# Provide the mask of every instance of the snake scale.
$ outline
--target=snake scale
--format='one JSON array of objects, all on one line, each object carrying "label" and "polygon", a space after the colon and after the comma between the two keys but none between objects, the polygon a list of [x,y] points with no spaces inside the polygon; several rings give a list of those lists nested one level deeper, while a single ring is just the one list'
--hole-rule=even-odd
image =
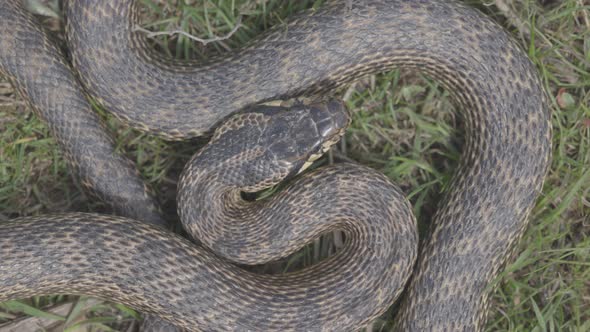
[{"label": "snake scale", "polygon": [[[66,32],[74,76],[63,54],[15,0],[2,0],[0,10],[0,69],[49,125],[85,183],[127,217],[161,224],[152,198],[128,160],[111,156],[112,143],[89,108],[75,80],[79,78],[87,93],[130,126],[175,140],[201,135],[221,123],[209,145],[197,154],[185,168],[178,188],[179,214],[186,229],[205,243],[203,248],[146,223],[120,217],[77,213],[23,218],[0,224],[0,301],[47,293],[81,293],[105,297],[157,316],[189,330],[355,330],[381,313],[398,297],[413,268],[396,317],[398,331],[482,331],[489,302],[489,286],[526,227],[528,215],[540,191],[550,158],[550,114],[547,100],[533,63],[501,27],[474,9],[455,1],[419,0],[392,0],[328,1],[321,8],[301,14],[265,34],[241,50],[203,64],[174,63],[149,50],[144,36],[132,30],[138,18],[135,1],[66,0]],[[414,223],[400,192],[386,178],[368,168],[351,164],[336,165],[303,175],[268,201],[245,202],[238,192],[257,190],[291,176],[321,143],[341,134],[342,109],[332,103],[283,109],[255,109],[230,117],[232,113],[265,101],[329,92],[365,75],[399,67],[415,69],[430,75],[447,88],[463,111],[466,135],[461,161],[432,222],[431,231],[417,253]],[[287,255],[318,234],[336,228],[348,232],[345,250],[303,271],[279,276],[256,275],[243,270],[217,255],[243,263],[259,263]],[[98,168],[90,161],[100,153],[105,155]],[[76,130],[93,133],[88,140],[76,135]],[[263,136],[272,147],[261,146]],[[97,143],[101,152],[88,148]],[[112,180],[116,174],[126,181]]]}]

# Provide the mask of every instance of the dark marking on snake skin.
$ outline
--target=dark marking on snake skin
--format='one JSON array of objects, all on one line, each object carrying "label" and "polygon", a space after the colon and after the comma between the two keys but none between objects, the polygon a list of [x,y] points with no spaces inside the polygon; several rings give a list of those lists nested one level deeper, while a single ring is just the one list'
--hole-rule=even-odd
[{"label": "dark marking on snake skin", "polygon": [[[128,30],[135,18],[133,1],[108,1],[72,0],[67,2],[67,36],[74,64],[87,91],[129,125],[173,139],[199,135],[245,107],[275,98],[320,93],[346,84],[364,75],[400,66],[419,70],[442,82],[463,110],[466,138],[461,162],[433,220],[431,232],[421,249],[417,265],[396,319],[398,330],[482,330],[489,301],[487,284],[495,277],[528,223],[526,219],[539,192],[549,163],[551,130],[547,99],[535,69],[518,44],[493,21],[461,3],[453,1],[368,0],[355,2],[352,13],[343,1],[330,1],[312,13],[300,14],[285,25],[276,27],[246,48],[196,68],[167,61],[145,49],[146,37]],[[308,275],[262,278],[237,270],[226,262],[214,260],[207,249],[194,252],[183,242],[172,242],[204,260],[194,267],[215,275],[190,287],[202,286],[203,302],[185,299],[190,305],[180,311],[170,309],[171,299],[158,291],[122,294],[120,288],[100,279],[98,283],[104,294],[182,326],[210,330],[261,329],[304,329],[312,324],[331,330],[356,328],[389,305],[398,294],[388,279],[373,284],[367,280],[376,275],[404,271],[409,261],[389,257],[390,247],[360,243],[374,236],[388,243],[398,236],[363,233],[379,229],[378,225],[360,226],[336,211],[339,206],[371,200],[361,208],[345,209],[372,223],[371,202],[381,201],[370,186],[357,184],[362,172],[380,178],[370,170],[345,165],[304,176],[300,183],[276,197],[285,197],[292,213],[311,219],[331,214],[337,218],[313,228],[294,222],[290,224],[297,241],[338,226],[349,233],[351,251],[393,262],[386,273],[377,263],[367,270],[343,270],[343,259],[358,259],[358,266],[367,266],[364,260],[346,252],[307,270]],[[179,192],[182,219],[206,217],[200,225],[184,222],[210,245],[223,246],[217,239],[229,238],[227,225],[215,225],[215,217],[231,211],[252,212],[235,191],[219,186],[202,193]],[[304,308],[294,306],[315,300],[294,296],[292,312],[272,304],[273,294],[284,293],[286,283],[304,293],[318,280],[326,280],[328,295],[350,290],[349,279],[320,273],[322,269],[346,273],[355,280],[354,291],[378,294],[371,306],[349,307],[355,298],[335,296],[323,303],[320,321],[313,322],[294,319]],[[266,166],[273,154],[265,154],[265,146],[251,146],[247,151],[226,150],[235,157],[226,163],[241,166],[248,157],[260,166],[244,166],[251,176],[257,169],[270,176],[268,181],[254,176],[248,191],[273,183],[298,168],[291,161]],[[281,257],[281,253],[265,252],[264,244],[248,238],[254,256],[245,249],[227,249],[220,255],[238,253],[237,262]],[[242,177],[239,168],[222,174],[195,170],[186,171],[184,189],[207,181],[203,174],[222,180]],[[210,212],[184,211],[183,203],[208,198]],[[245,235],[263,234],[273,227],[269,218],[259,226],[242,225]],[[55,279],[53,284],[40,287],[43,291],[64,289],[70,284]],[[309,184],[313,178],[333,187],[323,192]],[[39,67],[23,67],[20,58],[8,57],[16,71]],[[317,212],[309,212],[315,201],[333,204]],[[410,239],[417,240],[407,226],[387,226],[403,232]],[[90,279],[83,279],[77,290],[93,289]],[[383,216],[389,217],[403,205],[391,205]],[[104,217],[87,217],[107,228],[114,220],[100,223]],[[336,188],[345,192],[369,191],[345,198]],[[24,296],[33,292],[27,289],[4,294]],[[409,245],[403,244],[394,251],[413,252]],[[0,38],[2,50],[13,47]],[[297,246],[290,242],[282,246],[292,251]],[[240,285],[223,296],[231,283]],[[170,270],[160,271],[165,278],[173,275]],[[302,193],[304,198],[294,199],[293,193]],[[228,156],[221,149],[215,158]],[[324,198],[328,192],[340,200]],[[56,86],[48,75],[47,86]],[[30,33],[23,28],[23,41]],[[328,319],[327,312],[340,314]],[[238,314],[249,310],[248,318]],[[43,45],[36,51],[51,49]],[[2,254],[11,259],[11,251]]]},{"label": "dark marking on snake skin", "polygon": [[52,39],[42,27],[24,9],[19,1],[2,0],[0,4],[0,75],[6,76],[35,113],[46,122],[52,134],[56,139],[74,172],[80,179],[82,184],[89,192],[112,206],[115,212],[121,215],[165,226],[165,221],[158,215],[158,208],[149,190],[140,178],[139,173],[128,159],[115,151],[115,144],[99,116],[93,111],[69,66],[62,51],[54,43]]}]

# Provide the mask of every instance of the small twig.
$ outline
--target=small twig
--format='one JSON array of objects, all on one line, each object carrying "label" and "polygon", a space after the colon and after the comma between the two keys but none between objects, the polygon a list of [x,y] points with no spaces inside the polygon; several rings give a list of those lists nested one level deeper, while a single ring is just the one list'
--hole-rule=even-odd
[{"label": "small twig", "polygon": [[[589,29],[590,27],[590,21],[587,10],[583,9],[581,9],[581,13],[585,24]],[[581,8],[582,6],[583,8],[584,4],[582,0],[578,0],[578,3]]]},{"label": "small twig", "polygon": [[59,7],[56,0],[55,2],[52,1],[50,5],[45,5],[39,0],[26,0],[25,4],[28,10],[29,10],[35,14],[52,18],[59,19],[60,17],[56,9]]},{"label": "small twig", "polygon": [[504,14],[507,19],[509,23],[516,27],[519,31],[525,38],[529,39],[531,34],[531,28],[529,25],[529,23],[521,19],[518,15],[512,8],[508,1],[502,0],[495,0],[495,4],[499,11]]},{"label": "small twig", "polygon": [[169,36],[177,34],[182,35],[190,39],[205,45],[209,44],[209,43],[221,41],[229,39],[242,25],[242,16],[240,15],[237,20],[236,24],[229,33],[224,36],[211,38],[207,39],[203,39],[192,35],[184,31],[180,30],[164,31],[156,32],[145,29],[139,26],[134,27],[133,31],[138,31],[146,34],[148,38],[151,38],[162,35],[167,35]]}]

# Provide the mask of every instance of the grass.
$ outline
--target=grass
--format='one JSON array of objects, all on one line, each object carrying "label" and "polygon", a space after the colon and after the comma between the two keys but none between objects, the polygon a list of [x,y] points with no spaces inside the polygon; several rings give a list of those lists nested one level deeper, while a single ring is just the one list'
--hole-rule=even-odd
[{"label": "grass", "polygon": [[[583,0],[541,1],[466,0],[502,24],[519,40],[541,73],[552,102],[554,135],[553,140],[553,161],[542,193],[530,217],[531,223],[511,263],[499,278],[487,327],[488,331],[590,331],[590,9],[590,3]],[[420,75],[403,71],[393,71],[362,80],[343,92],[353,113],[353,122],[340,149],[333,154],[337,158],[351,159],[371,166],[385,173],[402,187],[410,198],[421,225],[426,225],[459,158],[461,140],[456,110],[445,91],[436,83]],[[19,216],[59,211],[97,211],[105,208],[86,196],[71,175],[63,158],[45,126],[24,106],[8,84],[0,84],[0,221]],[[203,59],[243,46],[262,30],[279,23],[302,9],[321,5],[322,1],[241,0],[189,1],[142,0],[148,21],[144,26],[156,31],[180,28],[202,38],[222,36],[232,30],[241,14],[242,25],[230,39],[204,46],[192,42],[186,37],[163,37],[158,39],[158,48],[173,57]],[[117,142],[138,165],[144,177],[155,186],[170,217],[174,219],[174,189],[179,170],[194,151],[194,147],[186,143],[168,143],[121,126],[109,117],[109,126],[117,133]],[[136,313],[124,307],[102,303],[53,318],[64,323],[69,330],[101,330],[134,328]],[[0,324],[24,316],[47,316],[56,303],[81,301],[75,297],[54,296],[0,304]],[[287,263],[289,268],[310,264],[330,251],[334,246],[328,237],[293,256]],[[387,331],[391,327],[392,312],[388,313],[372,324],[372,329]]]}]

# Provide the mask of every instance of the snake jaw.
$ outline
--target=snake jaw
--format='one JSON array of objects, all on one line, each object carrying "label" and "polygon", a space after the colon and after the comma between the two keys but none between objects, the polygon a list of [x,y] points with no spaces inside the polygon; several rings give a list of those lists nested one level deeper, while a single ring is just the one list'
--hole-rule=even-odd
[{"label": "snake jaw", "polygon": [[296,174],[300,174],[310,167],[315,161],[322,157],[322,155],[329,151],[333,145],[337,143],[345,133],[345,129],[343,128],[331,136],[328,140],[321,144],[318,151],[309,155],[309,157],[298,170]]},{"label": "snake jaw", "polygon": [[351,121],[350,117],[343,103],[333,100],[323,103],[317,103],[309,105],[311,118],[316,128],[318,136],[318,143],[317,147],[309,152],[307,158],[303,159],[302,165],[296,169],[295,175],[300,174],[308,168],[342,138],[347,128]]}]

